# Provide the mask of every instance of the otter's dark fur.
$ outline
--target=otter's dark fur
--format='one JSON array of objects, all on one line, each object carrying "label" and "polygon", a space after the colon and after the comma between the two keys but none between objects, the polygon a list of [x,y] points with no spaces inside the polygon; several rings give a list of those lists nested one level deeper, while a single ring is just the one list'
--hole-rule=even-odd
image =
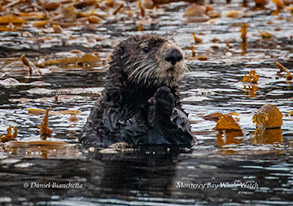
[{"label": "otter's dark fur", "polygon": [[101,98],[92,109],[90,115],[79,139],[84,144],[93,144],[105,147],[118,142],[125,142],[131,145],[176,145],[189,146],[193,144],[194,138],[191,132],[189,122],[187,116],[182,110],[179,102],[178,89],[177,83],[185,69],[184,58],[182,50],[178,47],[170,37],[156,34],[146,34],[144,35],[131,37],[123,41],[114,49],[108,72],[104,90]]}]

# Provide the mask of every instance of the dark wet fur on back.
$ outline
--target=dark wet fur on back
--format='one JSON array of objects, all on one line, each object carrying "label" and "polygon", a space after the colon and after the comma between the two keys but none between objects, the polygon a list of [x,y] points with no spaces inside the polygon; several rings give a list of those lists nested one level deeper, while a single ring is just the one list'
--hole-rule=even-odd
[{"label": "dark wet fur on back", "polygon": [[[178,89],[177,83],[185,68],[184,63],[180,56],[182,50],[176,46],[173,40],[166,36],[154,34],[147,34],[140,36],[134,36],[123,41],[114,49],[108,72],[102,97],[97,102],[91,111],[90,115],[79,139],[84,144],[96,145],[105,147],[117,142],[125,142],[131,145],[181,145],[188,146],[192,145],[194,138],[191,132],[189,122],[186,115],[182,110],[179,102]],[[172,57],[175,62],[171,62]]]}]

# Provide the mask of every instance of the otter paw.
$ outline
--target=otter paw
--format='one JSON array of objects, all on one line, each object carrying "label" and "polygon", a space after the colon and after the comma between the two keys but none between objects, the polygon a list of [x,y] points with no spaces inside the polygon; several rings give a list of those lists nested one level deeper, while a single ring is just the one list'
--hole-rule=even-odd
[{"label": "otter paw", "polygon": [[165,86],[161,87],[156,91],[156,92],[154,96],[155,100],[156,108],[156,112],[162,114],[169,116],[171,115],[172,111],[172,110],[175,106],[174,100],[174,96],[169,88]]}]

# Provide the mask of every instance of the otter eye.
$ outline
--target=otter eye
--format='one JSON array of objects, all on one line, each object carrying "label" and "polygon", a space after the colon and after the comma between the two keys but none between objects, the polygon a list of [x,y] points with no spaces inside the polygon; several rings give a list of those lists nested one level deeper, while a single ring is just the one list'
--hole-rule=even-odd
[{"label": "otter eye", "polygon": [[143,50],[146,54],[147,53],[150,51],[150,48],[148,47],[144,47]]}]

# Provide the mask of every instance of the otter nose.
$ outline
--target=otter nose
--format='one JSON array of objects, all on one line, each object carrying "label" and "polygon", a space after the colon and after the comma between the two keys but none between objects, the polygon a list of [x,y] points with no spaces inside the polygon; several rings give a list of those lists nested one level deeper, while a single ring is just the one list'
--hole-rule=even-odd
[{"label": "otter nose", "polygon": [[180,51],[176,49],[172,49],[168,54],[166,58],[164,59],[169,62],[173,65],[175,65],[177,61],[178,62],[181,61],[183,57],[181,52]]}]

